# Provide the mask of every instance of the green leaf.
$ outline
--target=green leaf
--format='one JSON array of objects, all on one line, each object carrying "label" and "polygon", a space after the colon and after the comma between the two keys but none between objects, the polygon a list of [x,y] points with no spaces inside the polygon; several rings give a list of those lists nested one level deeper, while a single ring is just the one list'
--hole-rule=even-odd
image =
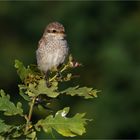
[{"label": "green leaf", "polygon": [[46,133],[52,132],[52,129],[54,129],[60,134],[64,136],[71,137],[73,137],[77,135],[81,135],[86,132],[85,127],[87,119],[83,118],[85,115],[85,113],[79,114],[78,112],[74,117],[70,118],[66,117],[66,115],[67,115],[69,111],[69,107],[68,107],[64,108],[64,109],[57,112],[54,117],[51,115],[50,115],[43,120],[43,119],[38,121],[38,122],[35,126],[38,131],[40,131],[39,127],[40,128],[41,126]]},{"label": "green leaf", "polygon": [[19,89],[19,93],[26,101],[30,101],[30,99],[28,95],[26,94],[27,88],[25,85],[18,85]]},{"label": "green leaf", "polygon": [[22,62],[18,61],[20,60],[15,60],[15,67],[17,70],[17,72],[21,80],[24,81],[24,80],[28,75],[30,70],[25,68],[25,67]]},{"label": "green leaf", "polygon": [[8,116],[20,114],[18,115],[22,115],[23,114],[22,105],[19,101],[17,104],[17,106],[13,105],[15,104],[10,101],[10,96],[5,94],[3,90],[0,90],[0,111],[4,111],[4,114]]},{"label": "green leaf", "polygon": [[49,97],[54,98],[58,96],[59,94],[60,93],[56,92],[58,83],[56,82],[52,83],[52,86],[48,88],[46,84],[46,80],[42,79],[41,80],[40,79],[38,84],[37,86],[34,82],[33,84],[31,83],[29,84],[28,89],[26,93],[30,96],[37,96],[41,94],[44,94],[48,96]]},{"label": "green leaf", "polygon": [[37,140],[36,133],[36,131],[34,131],[32,132],[26,136],[28,138],[33,140]]},{"label": "green leaf", "polygon": [[0,120],[0,133],[4,133],[9,131],[10,130],[12,126],[5,124],[3,120]]},{"label": "green leaf", "polygon": [[21,136],[22,134],[22,132],[19,132],[17,129],[12,135],[11,133],[12,138],[16,138]]},{"label": "green leaf", "polygon": [[80,87],[79,89],[79,86],[74,86],[76,87],[71,87],[66,89],[66,90],[60,92],[61,94],[66,93],[67,95],[76,96],[74,95],[81,96],[82,96],[86,99],[93,98],[93,97],[97,97],[97,92],[100,92],[95,89],[94,91],[92,88],[84,87]]},{"label": "green leaf", "polygon": [[[25,124],[22,125],[16,126],[14,126],[12,127],[9,133],[9,135],[13,138],[17,138],[23,135],[25,133],[22,131],[25,126]],[[10,132],[11,132],[11,133],[10,134]]]},{"label": "green leaf", "polygon": [[4,137],[0,135],[0,140],[5,140],[5,137]]}]

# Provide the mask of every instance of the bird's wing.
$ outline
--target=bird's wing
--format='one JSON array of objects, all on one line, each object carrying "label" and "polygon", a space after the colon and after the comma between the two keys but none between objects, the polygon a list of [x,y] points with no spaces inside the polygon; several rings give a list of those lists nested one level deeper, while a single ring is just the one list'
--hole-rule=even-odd
[{"label": "bird's wing", "polygon": [[46,45],[46,41],[45,37],[43,37],[39,40],[38,44],[38,48],[41,48]]}]

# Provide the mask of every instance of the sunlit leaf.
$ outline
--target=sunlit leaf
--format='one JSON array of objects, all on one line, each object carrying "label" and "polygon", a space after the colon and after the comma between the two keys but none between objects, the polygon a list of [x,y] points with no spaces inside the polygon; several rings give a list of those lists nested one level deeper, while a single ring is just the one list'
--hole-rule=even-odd
[{"label": "sunlit leaf", "polygon": [[27,138],[29,138],[33,140],[37,140],[36,135],[36,131],[35,131],[31,132],[31,133],[27,135]]},{"label": "sunlit leaf", "polygon": [[92,88],[84,87],[74,86],[76,87],[72,87],[68,88],[67,89],[60,92],[61,94],[66,93],[68,95],[75,96],[75,95],[84,97],[86,99],[97,97],[97,92],[100,92],[95,89],[94,91]]},{"label": "sunlit leaf", "polygon": [[15,115],[20,114],[21,116],[23,112],[22,107],[22,105],[19,101],[15,107],[15,104],[10,101],[10,96],[5,94],[3,90],[1,90],[0,93],[0,111],[3,111],[5,115],[12,116],[10,115]]},{"label": "sunlit leaf", "polygon": [[15,60],[15,67],[17,70],[17,72],[19,76],[22,81],[28,76],[29,70],[30,69],[26,69],[22,62],[18,61],[20,60]]},{"label": "sunlit leaf", "polygon": [[59,133],[64,136],[71,137],[73,137],[77,135],[81,135],[86,132],[85,127],[87,119],[83,118],[85,115],[85,113],[80,114],[78,113],[73,117],[69,118],[65,116],[67,115],[69,111],[69,107],[68,107],[64,108],[64,109],[57,112],[54,117],[51,115],[50,115],[44,119],[38,121],[38,123],[36,125],[36,129],[39,130],[41,129],[39,129],[41,126],[46,133],[51,132],[52,132],[52,129],[56,130]]},{"label": "sunlit leaf", "polygon": [[0,140],[5,140],[5,137],[4,137],[0,135]]},{"label": "sunlit leaf", "polygon": [[44,94],[48,96],[49,97],[54,98],[58,96],[59,94],[60,93],[56,92],[57,88],[57,82],[53,83],[51,87],[48,88],[46,84],[46,80],[42,79],[40,80],[39,81],[38,85],[30,83],[28,87],[27,95],[28,94],[30,96],[37,96],[41,94]]}]

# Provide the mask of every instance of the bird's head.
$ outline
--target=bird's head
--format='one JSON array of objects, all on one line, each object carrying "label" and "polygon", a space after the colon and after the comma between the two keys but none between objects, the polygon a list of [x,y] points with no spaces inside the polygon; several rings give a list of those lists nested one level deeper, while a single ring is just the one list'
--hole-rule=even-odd
[{"label": "bird's head", "polygon": [[48,36],[52,36],[53,37],[62,39],[66,36],[65,33],[65,29],[63,25],[61,23],[57,22],[53,22],[49,24],[48,24],[43,35],[44,37]]}]

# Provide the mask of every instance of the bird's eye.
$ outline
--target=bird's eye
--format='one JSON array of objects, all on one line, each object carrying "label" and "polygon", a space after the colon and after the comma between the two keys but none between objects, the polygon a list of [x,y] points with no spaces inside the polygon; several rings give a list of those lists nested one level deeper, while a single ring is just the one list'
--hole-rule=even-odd
[{"label": "bird's eye", "polygon": [[56,30],[52,30],[53,33],[56,33]]}]

